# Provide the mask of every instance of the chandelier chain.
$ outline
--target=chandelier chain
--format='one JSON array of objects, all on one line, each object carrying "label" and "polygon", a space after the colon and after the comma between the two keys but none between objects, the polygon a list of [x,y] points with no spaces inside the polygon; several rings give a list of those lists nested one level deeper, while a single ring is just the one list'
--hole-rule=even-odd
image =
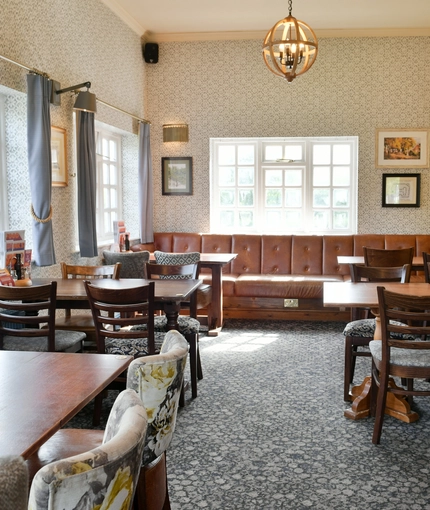
[{"label": "chandelier chain", "polygon": [[289,8],[289,16],[291,16],[292,10],[292,0],[288,0]]}]

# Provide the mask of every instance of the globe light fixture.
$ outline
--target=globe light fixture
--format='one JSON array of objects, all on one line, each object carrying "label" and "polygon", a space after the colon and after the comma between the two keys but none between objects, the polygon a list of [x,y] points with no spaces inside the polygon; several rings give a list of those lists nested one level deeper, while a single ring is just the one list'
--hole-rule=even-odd
[{"label": "globe light fixture", "polygon": [[289,0],[289,15],[285,18],[277,22],[267,34],[263,43],[263,57],[266,64],[270,71],[290,82],[297,76],[299,76],[308,71],[315,61],[318,50],[318,44],[316,36],[314,32],[308,25],[292,16],[292,0]]}]

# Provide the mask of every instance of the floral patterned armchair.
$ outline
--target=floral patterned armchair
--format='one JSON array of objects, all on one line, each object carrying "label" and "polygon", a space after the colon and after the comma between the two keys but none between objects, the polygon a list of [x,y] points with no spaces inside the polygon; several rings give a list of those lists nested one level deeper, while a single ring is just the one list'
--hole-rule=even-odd
[{"label": "floral patterned armchair", "polygon": [[101,445],[87,452],[50,463],[41,468],[32,479],[28,510],[67,509],[78,509],[115,508],[127,510],[132,507],[145,441],[147,426],[147,415],[142,402],[133,390],[128,389],[120,393],[111,410]]},{"label": "floral patterned armchair", "polygon": [[[152,356],[147,356],[135,359],[130,365],[128,371],[127,387],[136,391],[146,409],[148,417],[148,426],[141,470],[136,495],[138,506],[147,510],[164,509],[170,508],[167,483],[165,453],[171,442],[175,428],[177,412],[188,351],[188,343],[179,332],[172,330],[167,333],[160,354]],[[146,490],[147,487],[155,487],[154,483],[161,489],[156,491]]]}]

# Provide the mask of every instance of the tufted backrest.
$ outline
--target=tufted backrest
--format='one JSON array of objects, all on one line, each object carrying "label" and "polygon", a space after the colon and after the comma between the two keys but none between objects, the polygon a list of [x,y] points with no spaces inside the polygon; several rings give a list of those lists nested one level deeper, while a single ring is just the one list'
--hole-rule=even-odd
[{"label": "tufted backrest", "polygon": [[179,401],[188,351],[188,343],[182,335],[176,330],[172,330],[167,333],[159,354],[154,356],[146,356],[135,359],[128,368],[127,387],[136,391],[146,409],[148,417],[148,426],[143,457],[143,464],[145,465],[151,462],[161,455],[169,447],[174,432]]},{"label": "tufted backrest", "polygon": [[147,415],[143,404],[135,391],[128,389],[120,393],[111,410],[107,424],[102,445],[90,451],[48,464],[39,470],[34,477],[31,485],[28,510],[34,510],[85,508],[119,508],[126,510],[131,509],[140,469],[147,428]]},{"label": "tufted backrest", "polygon": [[150,255],[149,251],[129,252],[119,252],[103,251],[104,262],[109,265],[117,263],[121,263],[121,269],[120,274],[121,278],[145,278],[145,266],[149,259]]}]

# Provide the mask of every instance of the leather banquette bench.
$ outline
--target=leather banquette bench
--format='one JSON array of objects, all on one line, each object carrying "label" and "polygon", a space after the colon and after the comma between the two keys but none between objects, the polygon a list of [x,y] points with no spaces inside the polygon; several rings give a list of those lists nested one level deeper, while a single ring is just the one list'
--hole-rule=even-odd
[{"label": "leather banquette bench", "polygon": [[[338,263],[337,257],[341,255],[363,255],[362,246],[368,246],[383,249],[415,248],[415,255],[420,255],[424,251],[430,252],[430,235],[361,234],[353,235],[265,235],[177,233],[154,233],[154,243],[132,245],[132,251],[146,250],[150,251],[159,250],[169,252],[234,253],[238,256],[229,264],[223,268],[223,310],[225,318],[281,319],[300,320],[350,320],[349,309],[329,308],[323,307],[323,281],[345,281],[350,279],[348,265]],[[210,282],[209,270],[202,269],[201,278],[206,282]],[[424,281],[422,274],[414,274],[412,281]]]}]

